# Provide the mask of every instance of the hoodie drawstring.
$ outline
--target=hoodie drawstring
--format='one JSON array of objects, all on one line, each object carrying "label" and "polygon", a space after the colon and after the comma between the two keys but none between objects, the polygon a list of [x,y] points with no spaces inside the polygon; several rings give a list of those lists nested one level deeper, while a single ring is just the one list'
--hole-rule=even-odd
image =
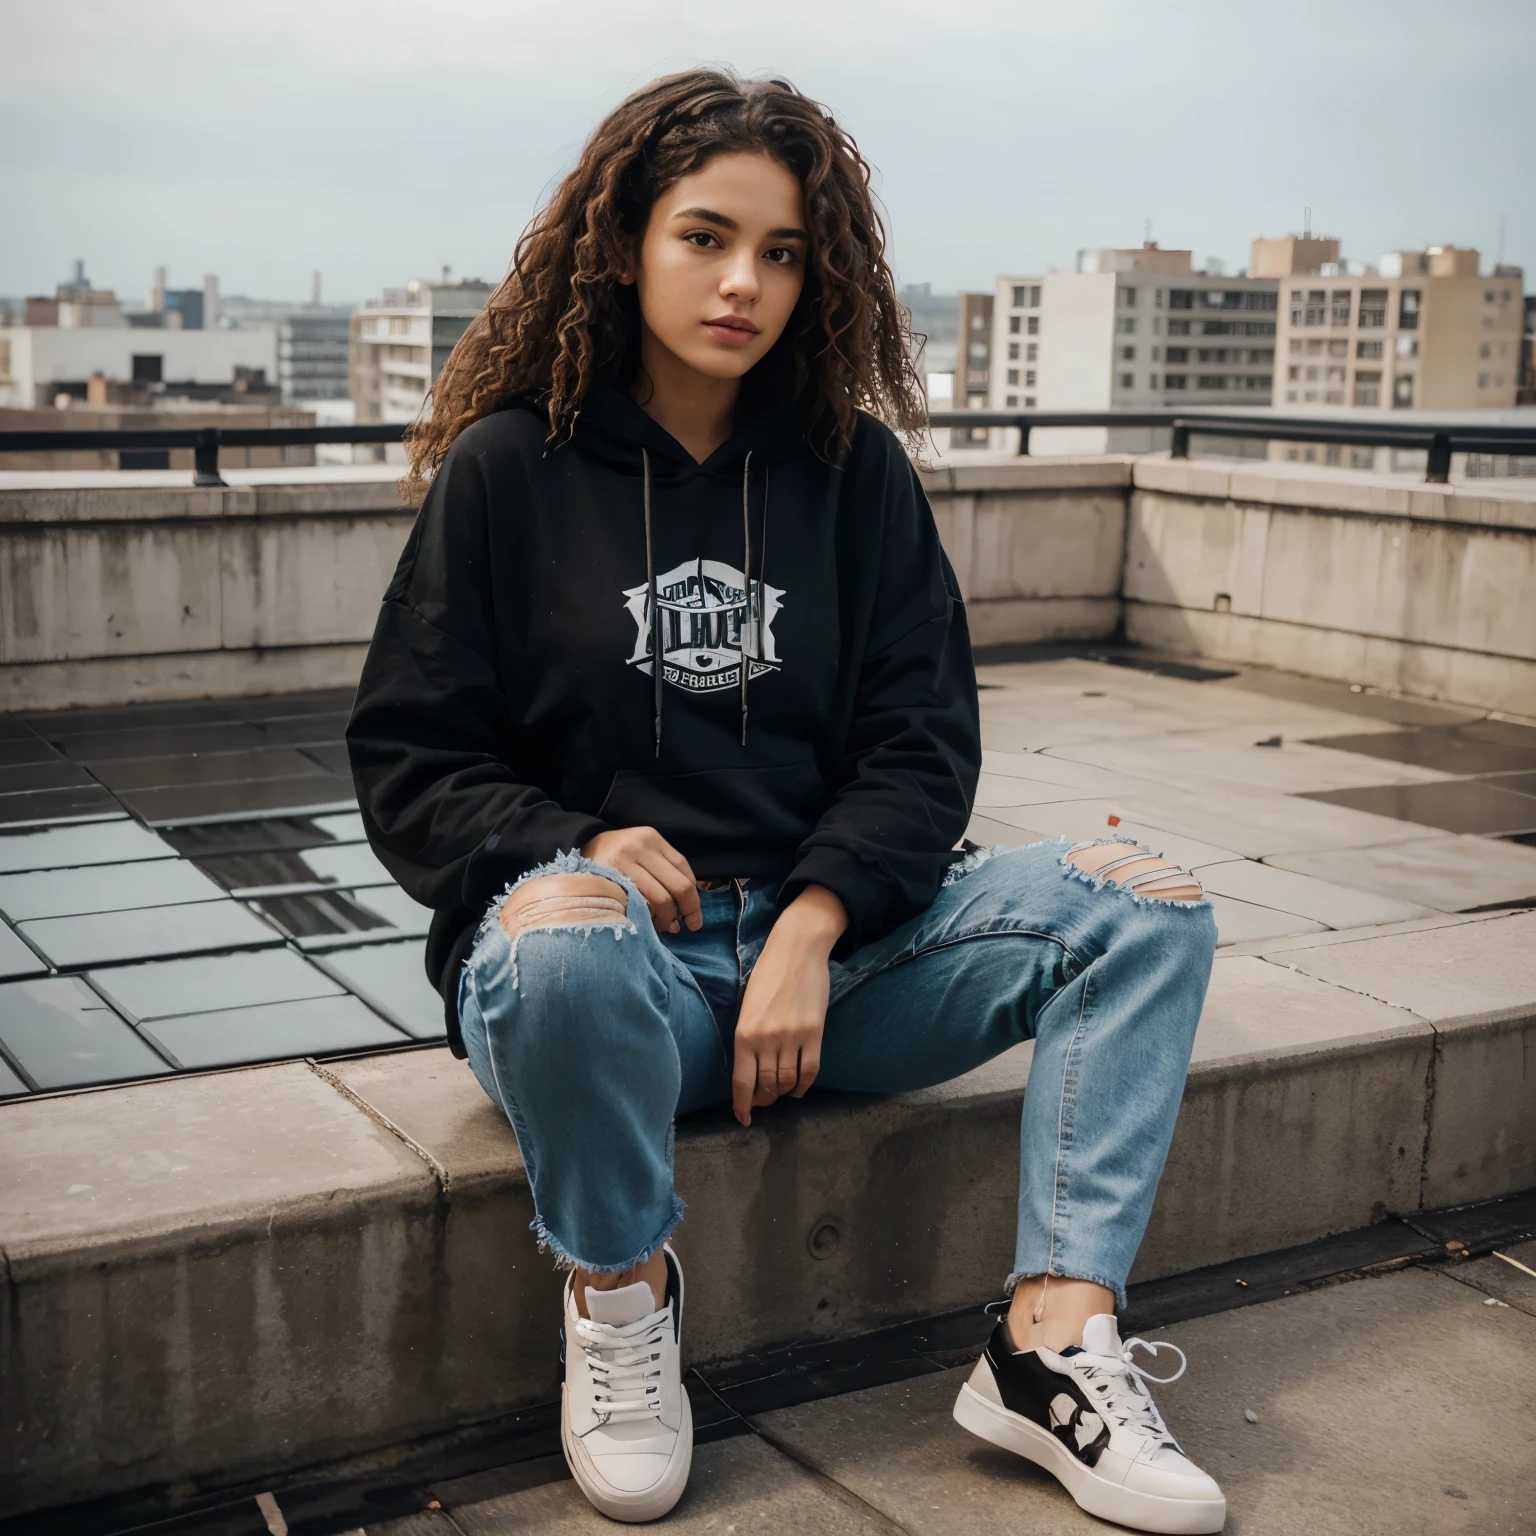
[{"label": "hoodie drawstring", "polygon": [[[647,588],[653,683],[654,754],[659,758],[662,744],[663,664],[658,594],[654,564],[651,472],[648,451],[641,447]],[[756,649],[759,630],[756,605],[753,599],[750,524],[750,467],[752,455],[750,450],[744,459],[742,493],[744,613],[740,636],[740,670],[739,689],[740,743],[744,747],[747,741],[748,703],[751,658]],[[761,555],[765,557],[768,508],[769,470],[764,471],[763,543]]]},{"label": "hoodie drawstring", "polygon": [[646,567],[653,681],[653,705],[654,755],[660,757],[662,739],[663,676],[657,585],[655,576],[651,505],[651,476],[648,452],[642,447],[644,529],[646,552]]},{"label": "hoodie drawstring", "polygon": [[740,744],[746,746],[748,710],[748,689],[750,666],[749,637],[753,631],[754,610],[752,596],[750,523],[749,514],[749,473],[752,454],[749,450],[744,460],[742,496],[744,612],[740,638],[740,677],[739,682]]}]

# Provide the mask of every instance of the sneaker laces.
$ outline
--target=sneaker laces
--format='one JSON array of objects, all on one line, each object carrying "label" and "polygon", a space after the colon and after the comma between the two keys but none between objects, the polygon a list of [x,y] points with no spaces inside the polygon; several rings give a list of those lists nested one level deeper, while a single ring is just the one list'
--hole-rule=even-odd
[{"label": "sneaker laces", "polygon": [[659,1311],[630,1324],[611,1325],[584,1318],[575,1318],[575,1333],[593,1378],[595,1410],[600,1424],[657,1417],[661,1414],[662,1348],[672,1328],[672,1308],[670,1302]]},{"label": "sneaker laces", "polygon": [[[1097,1408],[1114,1417],[1122,1427],[1157,1438],[1161,1443],[1178,1449],[1177,1443],[1169,1433],[1145,1383],[1167,1384],[1180,1379],[1187,1367],[1187,1358],[1178,1346],[1166,1341],[1153,1342],[1134,1337],[1124,1341],[1119,1356],[1082,1353],[1070,1358],[1092,1386],[1091,1398]],[[1132,1350],[1137,1345],[1155,1355],[1165,1349],[1180,1354],[1180,1367],[1170,1377],[1157,1377],[1143,1370],[1133,1361]]]}]

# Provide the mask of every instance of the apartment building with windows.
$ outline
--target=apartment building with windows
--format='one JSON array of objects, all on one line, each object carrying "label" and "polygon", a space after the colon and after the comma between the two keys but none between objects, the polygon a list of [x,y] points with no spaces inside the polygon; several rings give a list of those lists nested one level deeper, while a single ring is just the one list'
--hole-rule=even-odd
[{"label": "apartment building with windows", "polygon": [[[1268,405],[1272,394],[1278,282],[1195,272],[1189,250],[1164,250],[1150,242],[1139,249],[1080,251],[1076,271],[998,277],[993,307],[989,403],[994,409],[1093,410]],[[1141,451],[1154,446],[1149,429],[1050,429],[1041,433],[1037,452]]]},{"label": "apartment building with windows", "polygon": [[[1309,251],[1308,269],[1282,273],[1273,404],[1281,409],[1320,407],[1438,410],[1493,409],[1514,406],[1519,382],[1523,317],[1522,279],[1517,269],[1498,268],[1492,276],[1481,276],[1478,251],[1450,246],[1386,253],[1375,269],[1348,276],[1339,262],[1338,241],[1321,261]],[[1260,248],[1281,242],[1254,241],[1254,266],[1261,264]],[[1261,259],[1275,266],[1274,253],[1266,251]]]},{"label": "apartment building with windows", "polygon": [[[963,293],[959,296],[959,315],[953,403],[956,408],[987,409],[991,403],[994,298],[991,294]],[[991,436],[985,427],[953,430],[949,440],[950,448],[987,446]]]},{"label": "apartment building with windows", "polygon": [[405,288],[386,290],[382,300],[370,301],[350,321],[348,379],[358,422],[409,423],[415,419],[438,373],[459,338],[493,293],[495,285],[475,279],[452,279],[445,267],[441,281],[412,280]]}]

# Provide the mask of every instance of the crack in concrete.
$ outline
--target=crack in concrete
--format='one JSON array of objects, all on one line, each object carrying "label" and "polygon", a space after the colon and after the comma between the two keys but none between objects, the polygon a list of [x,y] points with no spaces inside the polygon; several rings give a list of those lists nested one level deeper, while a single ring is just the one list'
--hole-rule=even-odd
[{"label": "crack in concrete", "polygon": [[431,1153],[388,1117],[356,1092],[337,1076],[312,1058],[305,1058],[305,1064],[340,1095],[381,1127],[400,1141],[429,1167],[444,1194],[451,1190],[452,1180],[447,1170]]}]

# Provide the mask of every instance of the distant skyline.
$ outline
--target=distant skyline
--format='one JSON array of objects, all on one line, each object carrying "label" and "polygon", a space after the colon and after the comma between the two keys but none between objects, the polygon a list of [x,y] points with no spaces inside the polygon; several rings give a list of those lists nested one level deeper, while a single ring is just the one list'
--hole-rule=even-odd
[{"label": "distant skyline", "polygon": [[702,62],[785,76],[832,108],[875,167],[899,281],[989,291],[997,272],[1071,268],[1077,248],[1140,243],[1147,217],[1156,241],[1244,267],[1251,237],[1299,231],[1309,204],[1315,231],[1341,236],[1347,258],[1373,263],[1384,250],[1454,242],[1496,259],[1501,214],[1507,216],[1503,259],[1523,265],[1536,289],[1536,90],[1536,6],[1527,1],[1297,0],[1260,9],[1207,0],[944,0],[786,0],[752,11],[705,0],[586,0],[578,7],[499,0],[446,0],[430,8],[397,0],[268,0],[258,8],[199,0],[0,0],[0,52],[7,64],[0,128],[0,294],[51,293],[81,257],[93,282],[140,299],[160,263],[178,288],[217,272],[225,292],[302,301],[318,268],[327,302],[358,301],[449,264],[461,276],[500,278],[518,234],[605,110],[653,76]]}]

